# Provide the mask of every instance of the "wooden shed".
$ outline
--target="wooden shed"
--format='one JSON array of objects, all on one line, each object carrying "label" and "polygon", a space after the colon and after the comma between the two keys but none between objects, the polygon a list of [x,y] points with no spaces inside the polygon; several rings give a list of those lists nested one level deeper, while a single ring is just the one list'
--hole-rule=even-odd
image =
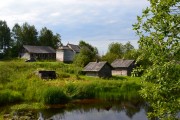
[{"label": "wooden shed", "polygon": [[112,75],[119,75],[126,76],[130,76],[132,71],[135,66],[135,61],[133,60],[118,59],[117,59],[111,63],[112,68],[113,66]]},{"label": "wooden shed", "polygon": [[32,59],[47,60],[56,60],[56,52],[52,47],[48,46],[35,46],[27,45],[23,45],[23,47],[20,53],[19,54],[20,58],[28,59]]},{"label": "wooden shed", "polygon": [[108,78],[112,76],[112,67],[108,62],[104,61],[102,62],[91,62],[89,63],[85,66],[83,71],[85,72],[87,76],[93,76],[97,77]]},{"label": "wooden shed", "polygon": [[56,72],[55,71],[51,71],[41,70],[42,71],[38,71],[37,74],[41,79],[56,79]]},{"label": "wooden shed", "polygon": [[75,55],[79,53],[80,51],[80,47],[78,45],[68,44],[66,46],[62,46],[57,49],[56,52],[56,57],[57,61],[60,61],[68,63],[73,61]]}]

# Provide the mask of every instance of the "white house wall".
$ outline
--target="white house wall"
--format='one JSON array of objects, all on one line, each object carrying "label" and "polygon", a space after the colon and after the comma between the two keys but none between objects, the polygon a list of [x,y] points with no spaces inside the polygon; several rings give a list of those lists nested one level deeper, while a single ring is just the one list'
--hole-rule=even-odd
[{"label": "white house wall", "polygon": [[20,56],[21,58],[26,59],[30,59],[30,54],[28,53],[21,53]]},{"label": "white house wall", "polygon": [[72,62],[76,53],[73,51],[68,49],[66,50],[57,50],[56,53],[56,57],[57,61],[70,62]]},{"label": "white house wall", "polygon": [[57,61],[64,61],[64,51],[62,50],[57,50],[56,53],[56,57]]}]

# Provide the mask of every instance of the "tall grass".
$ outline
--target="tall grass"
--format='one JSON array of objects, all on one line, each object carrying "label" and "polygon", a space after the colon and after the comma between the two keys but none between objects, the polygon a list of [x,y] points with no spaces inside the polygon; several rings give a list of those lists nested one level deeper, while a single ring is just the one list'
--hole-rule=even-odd
[{"label": "tall grass", "polygon": [[66,95],[66,93],[65,95],[63,91],[61,91],[63,90],[58,87],[49,87],[43,92],[42,97],[42,99],[43,103],[48,104],[54,104],[67,103],[69,99]]},{"label": "tall grass", "polygon": [[107,80],[103,80],[101,81],[97,81],[81,82],[83,81],[77,82],[70,82],[64,86],[64,89],[65,93],[74,99],[81,99],[92,98],[96,98],[108,100],[131,100],[135,98],[138,98],[138,100],[140,96],[138,91],[140,90],[141,86],[142,85],[135,84],[137,83],[127,81],[123,82],[111,81]]},{"label": "tall grass", "polygon": [[[95,98],[109,100],[128,100],[140,97],[138,91],[140,91],[141,85],[138,78],[121,77],[117,77],[117,76],[107,80],[97,78],[81,76],[81,68],[78,67],[71,64],[66,64],[58,62],[41,62],[27,63],[20,61],[9,61],[7,62],[0,62],[0,102],[1,106],[4,103],[11,103],[20,101],[35,102],[41,102],[47,104],[65,103],[71,99],[80,99]],[[56,80],[48,81],[44,81],[34,74],[34,72],[41,69],[48,70],[55,70],[58,76]]]},{"label": "tall grass", "polygon": [[14,103],[22,101],[22,96],[20,92],[9,90],[8,89],[0,91],[0,105],[4,105],[10,103]]}]

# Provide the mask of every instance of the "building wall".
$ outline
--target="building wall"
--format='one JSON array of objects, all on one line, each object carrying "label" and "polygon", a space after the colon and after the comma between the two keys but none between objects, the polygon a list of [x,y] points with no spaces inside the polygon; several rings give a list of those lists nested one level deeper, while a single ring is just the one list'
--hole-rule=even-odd
[{"label": "building wall", "polygon": [[56,57],[57,61],[70,62],[72,62],[76,53],[73,51],[69,49],[66,49],[62,50],[57,50],[56,53]]},{"label": "building wall", "polygon": [[89,76],[98,77],[98,72],[89,71],[85,73],[87,74],[85,75]]},{"label": "building wall", "polygon": [[48,53],[44,54],[38,53],[40,54],[34,53],[22,53],[21,52],[20,57],[24,59],[29,59],[34,58],[40,60],[56,60],[56,54],[54,53]]},{"label": "building wall", "polygon": [[56,60],[59,61],[64,61],[64,50],[57,50],[56,53]]},{"label": "building wall", "polygon": [[32,53],[31,52],[30,57],[33,58],[40,60],[56,60],[56,53]]},{"label": "building wall", "polygon": [[26,59],[30,59],[30,54],[28,53],[20,53],[20,58]]},{"label": "building wall", "polygon": [[74,58],[75,54],[75,52],[71,50],[65,50],[64,53],[64,62],[72,62]]},{"label": "building wall", "polygon": [[112,76],[112,68],[107,64],[105,65],[104,65],[102,69],[99,71],[98,75],[99,77],[108,78]]},{"label": "building wall", "polygon": [[116,70],[112,70],[112,75],[116,75],[127,76],[128,75],[128,71],[125,69],[114,69]]}]

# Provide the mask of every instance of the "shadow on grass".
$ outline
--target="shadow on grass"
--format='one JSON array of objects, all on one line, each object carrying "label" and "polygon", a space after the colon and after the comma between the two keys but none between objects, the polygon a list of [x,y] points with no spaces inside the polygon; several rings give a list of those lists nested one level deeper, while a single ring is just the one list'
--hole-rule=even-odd
[{"label": "shadow on grass", "polygon": [[114,80],[128,80],[126,77],[122,76],[113,76],[109,79]]}]

